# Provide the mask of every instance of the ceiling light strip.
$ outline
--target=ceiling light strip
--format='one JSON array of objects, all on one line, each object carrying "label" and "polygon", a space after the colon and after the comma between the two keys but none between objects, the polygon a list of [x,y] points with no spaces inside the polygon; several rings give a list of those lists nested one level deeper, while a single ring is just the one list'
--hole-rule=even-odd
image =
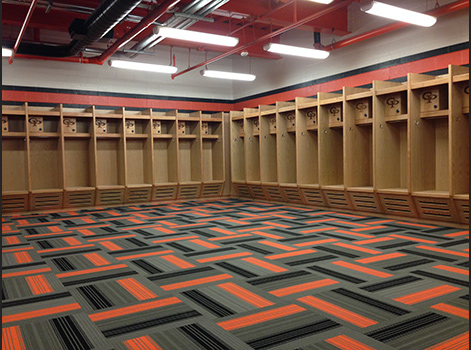
[{"label": "ceiling light strip", "polygon": [[237,45],[240,39],[236,38],[227,36],[212,34],[200,32],[185,30],[167,27],[154,27],[154,35],[159,36],[166,38],[189,41],[222,46],[233,47]]},{"label": "ceiling light strip", "polygon": [[382,17],[412,24],[425,27],[431,27],[437,22],[437,18],[429,15],[394,6],[380,2],[376,1],[372,1],[371,3],[365,6],[361,7],[361,10],[366,13]]},{"label": "ceiling light strip", "polygon": [[110,66],[114,68],[118,68],[134,70],[150,72],[158,73],[162,73],[173,74],[177,72],[178,68],[173,66],[169,66],[152,64],[143,63],[127,61],[113,60],[109,60],[108,62]]},{"label": "ceiling light strip", "polygon": [[264,46],[264,50],[269,52],[281,54],[288,55],[318,59],[326,59],[330,54],[328,51],[318,50],[286,45],[284,45],[273,43],[269,43]]},{"label": "ceiling light strip", "polygon": [[200,71],[201,75],[205,77],[234,80],[247,81],[254,81],[256,78],[256,76],[251,74],[229,72],[210,70],[205,69]]}]

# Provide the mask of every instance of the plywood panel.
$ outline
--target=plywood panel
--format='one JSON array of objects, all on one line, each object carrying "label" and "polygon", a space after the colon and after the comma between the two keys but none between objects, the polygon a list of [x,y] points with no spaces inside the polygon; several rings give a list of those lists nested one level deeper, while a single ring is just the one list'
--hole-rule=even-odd
[{"label": "plywood panel", "polygon": [[58,138],[52,138],[48,139],[31,139],[30,144],[31,181],[33,190],[44,189],[58,189],[62,188],[61,178],[62,176],[62,172],[60,151],[60,142]]},{"label": "plywood panel", "polygon": [[89,148],[90,143],[89,139],[71,139],[65,141],[65,188],[74,187],[88,187],[92,185],[90,174],[90,166],[91,164]]},{"label": "plywood panel", "polygon": [[128,139],[126,142],[127,171],[127,184],[143,184],[148,183],[146,174],[149,170],[150,160],[146,151],[146,145],[148,141],[142,140],[136,140]]},{"label": "plywood panel", "polygon": [[121,165],[120,152],[120,140],[98,140],[97,145],[97,184],[100,186],[104,186],[121,185],[120,178]]},{"label": "plywood panel", "polygon": [[13,139],[2,138],[2,191],[28,191],[28,175],[27,166],[26,143],[23,138]]}]

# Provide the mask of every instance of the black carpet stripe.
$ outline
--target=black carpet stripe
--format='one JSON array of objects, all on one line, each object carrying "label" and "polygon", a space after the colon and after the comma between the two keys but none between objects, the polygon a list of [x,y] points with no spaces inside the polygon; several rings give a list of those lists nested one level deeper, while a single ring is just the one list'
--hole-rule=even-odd
[{"label": "black carpet stripe", "polygon": [[99,310],[109,308],[115,306],[96,286],[92,285],[85,286],[79,287],[77,289],[83,297],[87,300],[94,310]]},{"label": "black carpet stripe", "polygon": [[383,268],[391,271],[395,271],[408,268],[417,266],[429,263],[433,263],[434,261],[435,260],[425,259],[420,259],[422,260],[417,260],[405,263],[385,267]]},{"label": "black carpet stripe", "polygon": [[368,286],[360,288],[364,290],[365,290],[369,292],[374,292],[406,284],[422,280],[422,279],[417,277],[411,276],[407,276],[405,277],[404,277],[388,281],[375,284]]},{"label": "black carpet stripe", "polygon": [[40,256],[43,258],[52,258],[64,256],[75,255],[82,255],[86,253],[97,252],[101,252],[103,251],[99,248],[92,248],[90,249],[75,250],[68,252],[57,253],[51,254],[45,254]]},{"label": "black carpet stripe", "polygon": [[191,340],[201,345],[204,349],[219,350],[233,350],[229,347],[220,340],[207,331],[202,327],[197,324],[191,324],[191,325],[180,327],[180,330],[186,334]]},{"label": "black carpet stripe", "polygon": [[416,243],[417,242],[405,241],[407,242],[403,242],[386,245],[380,246],[377,247],[377,249],[385,250],[390,249],[402,247],[406,246],[415,245]]},{"label": "black carpet stripe", "polygon": [[50,320],[50,323],[58,336],[65,349],[70,350],[90,350],[94,348],[93,345],[87,337],[83,330],[79,326],[75,320],[75,319],[70,316],[63,317],[55,318]]},{"label": "black carpet stripe", "polygon": [[138,260],[133,260],[132,263],[146,271],[150,274],[154,274],[161,273],[164,271],[156,267],[152,264],[144,260],[140,259]]},{"label": "black carpet stripe", "polygon": [[287,273],[279,274],[275,276],[266,277],[254,280],[248,281],[247,282],[252,285],[258,285],[267,283],[272,282],[289,279],[302,276],[307,276],[312,275],[308,272],[304,271],[294,271],[296,272],[291,272]]},{"label": "black carpet stripe", "polygon": [[308,269],[328,275],[347,281],[356,284],[360,284],[365,282],[367,281],[358,278],[334,271],[324,268],[316,266],[311,266],[306,268],[308,268]]},{"label": "black carpet stripe", "polygon": [[254,251],[254,252],[259,253],[264,255],[268,255],[273,254],[273,252],[266,250],[263,249],[258,247],[254,247],[246,244],[242,244],[238,246],[240,247],[247,250]]},{"label": "black carpet stripe", "polygon": [[215,264],[226,269],[232,272],[234,272],[246,278],[249,278],[258,277],[258,275],[249,271],[233,265],[229,263],[225,262],[220,262]]},{"label": "black carpet stripe", "polygon": [[217,302],[213,299],[202,293],[197,290],[191,290],[181,293],[184,295],[210,311],[214,314],[220,317],[230,316],[235,314],[235,312],[227,307]]},{"label": "black carpet stripe", "polygon": [[13,269],[31,267],[43,265],[46,265],[46,262],[33,262],[31,263],[26,263],[19,265],[2,266],[2,270],[6,270]]},{"label": "black carpet stripe", "polygon": [[354,259],[359,257],[359,255],[354,254],[346,252],[341,251],[339,250],[326,247],[322,246],[314,246],[314,249],[323,251],[335,254],[341,256],[343,256]]},{"label": "black carpet stripe", "polygon": [[469,239],[463,239],[463,240],[448,242],[440,244],[437,244],[437,246],[444,247],[449,247],[464,244],[468,245],[469,243]]},{"label": "black carpet stripe", "polygon": [[408,250],[406,249],[402,249],[404,250],[398,250],[398,251],[403,253],[410,254],[414,255],[421,256],[437,260],[449,262],[455,262],[456,260],[456,259],[445,257],[440,256],[426,253]]},{"label": "black carpet stripe", "polygon": [[66,258],[54,258],[56,259],[51,259],[51,260],[57,267],[60,271],[70,271],[78,269]]},{"label": "black carpet stripe", "polygon": [[291,262],[287,262],[286,265],[293,266],[303,265],[306,264],[318,262],[333,259],[337,259],[338,257],[339,256],[331,255],[328,255],[324,256],[320,256],[320,257],[304,259]]},{"label": "black carpet stripe", "polygon": [[466,287],[470,286],[469,285],[469,281],[465,281],[445,276],[432,273],[424,271],[417,270],[415,271],[411,271],[411,273],[430,278],[443,281],[454,284],[460,285]]},{"label": "black carpet stripe", "polygon": [[100,276],[78,280],[63,282],[63,285],[67,287],[67,286],[71,286],[81,284],[90,283],[99,281],[103,281],[107,279],[111,279],[134,275],[139,274],[135,271],[127,271],[127,272],[112,274],[104,276]]},{"label": "black carpet stripe", "polygon": [[149,280],[154,281],[163,279],[167,279],[177,277],[194,274],[201,273],[201,272],[214,271],[214,268],[213,268],[209,266],[206,266],[201,268],[189,269],[181,271],[174,272],[162,274],[161,275],[153,276],[148,277]]},{"label": "black carpet stripe", "polygon": [[225,252],[235,250],[235,248],[231,247],[227,247],[229,248],[224,248],[212,249],[208,251],[198,252],[191,253],[185,254],[184,255],[188,257],[199,256],[204,255],[213,254],[221,252]]},{"label": "black carpet stripe", "polygon": [[72,296],[71,293],[67,292],[62,292],[60,293],[50,294],[34,297],[29,297],[25,299],[9,301],[6,301],[2,302],[2,308],[14,307],[17,306],[37,303],[47,301],[55,300]]},{"label": "black carpet stripe", "polygon": [[171,242],[173,243],[166,243],[166,245],[177,250],[181,251],[185,253],[194,252],[195,250],[191,248],[187,247],[175,242]]}]

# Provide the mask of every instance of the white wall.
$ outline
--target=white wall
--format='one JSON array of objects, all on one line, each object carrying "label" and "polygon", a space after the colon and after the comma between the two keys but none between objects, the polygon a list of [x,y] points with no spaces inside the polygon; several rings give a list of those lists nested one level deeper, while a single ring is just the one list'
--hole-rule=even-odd
[{"label": "white wall", "polygon": [[[40,60],[16,59],[10,66],[6,59],[2,59],[2,84],[7,85],[139,94],[232,100],[289,86],[410,55],[469,41],[469,13],[466,9],[439,18],[438,23],[430,28],[426,28],[411,26],[331,52],[331,56],[325,61],[286,57],[279,60],[252,59],[234,55],[210,65],[211,69],[231,70],[247,73],[251,64],[251,71],[257,75],[256,82],[233,82],[215,79],[203,78],[198,69],[173,79],[165,75],[131,71],[111,68],[106,63],[102,66]],[[358,9],[358,4],[354,3],[349,10],[349,25],[354,35],[391,23],[390,21],[361,13]],[[293,30],[281,36],[281,43],[312,47],[313,37],[311,32]],[[139,55],[139,61],[169,64],[169,46],[156,46],[156,56]],[[180,71],[188,67],[188,49],[174,49],[178,67]],[[426,1],[414,1],[396,0],[398,4],[402,3],[407,6],[421,11],[425,10]],[[204,61],[205,57],[203,52],[191,51],[191,66]],[[332,36],[322,35],[322,42],[325,46],[332,42]],[[435,1],[428,0],[428,9],[435,5]],[[441,6],[454,0],[440,0]],[[209,53],[208,58],[214,57],[218,53]],[[336,37],[337,42],[343,38]]]}]

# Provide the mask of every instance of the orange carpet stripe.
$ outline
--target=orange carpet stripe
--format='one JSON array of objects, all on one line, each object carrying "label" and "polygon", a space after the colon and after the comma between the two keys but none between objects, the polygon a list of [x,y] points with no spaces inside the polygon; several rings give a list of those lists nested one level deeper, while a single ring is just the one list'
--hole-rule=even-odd
[{"label": "orange carpet stripe", "polygon": [[333,227],[325,227],[327,228],[322,228],[314,229],[310,230],[300,231],[300,233],[309,233],[322,232],[332,230],[337,228]]},{"label": "orange carpet stripe", "polygon": [[352,226],[365,227],[369,227],[369,225],[352,222],[344,221],[337,220],[336,223],[344,224]]},{"label": "orange carpet stripe", "polygon": [[175,252],[172,250],[165,250],[163,251],[153,252],[149,253],[145,253],[127,256],[117,257],[116,260],[120,261],[122,260],[135,259],[144,257],[160,255],[165,254],[170,254]]},{"label": "orange carpet stripe", "polygon": [[96,266],[99,266],[110,265],[111,263],[99,254],[97,253],[91,253],[87,254],[82,255],[93,264]]},{"label": "orange carpet stripe", "polygon": [[266,269],[273,272],[283,272],[288,270],[284,268],[258,259],[256,258],[251,257],[249,258],[244,258],[241,260],[248,262],[252,264]]},{"label": "orange carpet stripe", "polygon": [[303,250],[286,253],[268,256],[264,257],[269,260],[274,260],[283,258],[296,256],[314,253],[317,251],[315,250],[310,249],[306,250]]},{"label": "orange carpet stripe", "polygon": [[326,239],[322,240],[312,241],[295,244],[293,245],[299,247],[318,245],[319,244],[336,242],[339,240],[337,239]]},{"label": "orange carpet stripe", "polygon": [[381,221],[369,222],[368,225],[374,225],[388,223],[394,222],[396,220],[379,220]]},{"label": "orange carpet stripe", "polygon": [[28,250],[32,250],[35,248],[33,247],[22,247],[24,248],[20,248],[6,249],[2,250],[2,253],[7,253],[23,251]]},{"label": "orange carpet stripe", "polygon": [[123,343],[127,348],[129,350],[164,350],[164,349],[157,345],[154,341],[149,335],[137,338],[128,340],[123,342]]},{"label": "orange carpet stripe", "polygon": [[337,230],[333,232],[345,234],[358,237],[367,238],[374,238],[377,236],[372,235],[356,233],[350,231],[342,230]]},{"label": "orange carpet stripe", "polygon": [[207,258],[200,259],[196,260],[200,263],[212,262],[213,261],[223,260],[240,257],[246,256],[253,255],[252,253],[248,252],[240,252],[242,253],[237,253],[219,256]]},{"label": "orange carpet stripe", "polygon": [[226,240],[231,239],[238,238],[251,236],[251,234],[238,234],[240,235],[236,235],[224,237],[218,237],[210,238],[207,240],[212,241]]},{"label": "orange carpet stripe", "polygon": [[246,327],[261,323],[280,318],[306,311],[306,309],[300,306],[293,304],[271,310],[258,313],[230,320],[216,323],[221,327],[227,331],[229,331]]},{"label": "orange carpet stripe", "polygon": [[56,275],[57,278],[63,278],[82,275],[84,274],[88,274],[92,273],[99,272],[114,270],[129,267],[125,264],[119,264],[117,265],[113,265],[94,268],[90,269],[74,271],[61,273]]},{"label": "orange carpet stripe", "polygon": [[121,286],[138,300],[141,301],[150,299],[157,298],[158,296],[146,287],[139,282],[133,278],[127,278],[125,279],[117,280],[117,283]]},{"label": "orange carpet stripe", "polygon": [[112,251],[117,251],[122,250],[124,249],[115,243],[107,240],[99,242],[101,245],[108,249]]},{"label": "orange carpet stripe", "polygon": [[268,238],[277,239],[283,239],[284,237],[268,233],[267,233],[260,231],[254,231],[250,233]]},{"label": "orange carpet stripe", "polygon": [[175,231],[162,227],[158,227],[154,228],[154,229],[163,233],[169,233],[167,234],[175,233]]},{"label": "orange carpet stripe", "polygon": [[282,250],[289,251],[295,251],[298,249],[293,247],[278,243],[266,240],[262,241],[258,241],[258,243],[266,245],[277,248]]},{"label": "orange carpet stripe", "polygon": [[278,227],[284,228],[288,228],[292,227],[290,225],[286,225],[277,223],[270,222],[268,221],[264,221],[266,222],[261,222],[266,225]]},{"label": "orange carpet stripe", "polygon": [[373,269],[367,268],[350,263],[342,261],[331,262],[333,264],[364,273],[378,277],[385,278],[392,277],[393,275],[379,271]]},{"label": "orange carpet stripe", "polygon": [[20,244],[20,241],[18,237],[6,237],[4,238],[7,244],[11,245],[16,244]]},{"label": "orange carpet stripe", "polygon": [[128,238],[136,237],[138,235],[134,234],[131,234],[127,235],[121,235],[108,237],[102,238],[89,239],[86,241],[90,242],[94,242],[109,241],[117,239]]},{"label": "orange carpet stripe", "polygon": [[161,288],[167,291],[172,290],[189,287],[192,286],[199,285],[207,283],[214,282],[226,279],[233,278],[233,276],[226,274],[221,274],[215,276],[207,277],[193,280],[182,282],[161,286]]},{"label": "orange carpet stripe", "polygon": [[470,234],[469,233],[469,231],[467,230],[463,231],[453,233],[443,235],[445,236],[448,237],[456,237],[466,235]]},{"label": "orange carpet stripe", "polygon": [[2,350],[26,350],[25,344],[19,326],[13,326],[11,327],[7,327],[2,329]]},{"label": "orange carpet stripe", "polygon": [[88,236],[96,235],[95,233],[87,229],[81,229],[77,231],[86,236]]},{"label": "orange carpet stripe", "polygon": [[436,287],[421,291],[393,299],[404,304],[411,305],[415,304],[431,299],[444,295],[457,291],[462,290],[459,288],[448,285],[444,285]]},{"label": "orange carpet stripe", "polygon": [[65,234],[72,233],[72,231],[62,231],[60,232],[47,233],[31,235],[26,235],[23,237],[28,238],[34,238],[45,237],[56,236]]},{"label": "orange carpet stripe", "polygon": [[12,253],[13,257],[18,264],[24,263],[28,263],[34,261],[28,252],[21,251],[23,252],[18,252]]},{"label": "orange carpet stripe", "polygon": [[167,306],[176,304],[182,301],[176,297],[171,297],[165,299],[153,301],[136,305],[129,306],[112,310],[97,313],[89,315],[89,318],[94,322],[100,321],[112,318],[124,316],[140,312],[154,309]]},{"label": "orange carpet stripe", "polygon": [[61,227],[57,226],[51,226],[47,228],[52,232],[61,232],[63,231]]},{"label": "orange carpet stripe", "polygon": [[324,340],[328,343],[342,350],[376,350],[376,349],[362,343],[352,338],[345,335],[341,335],[328,339]]},{"label": "orange carpet stripe", "polygon": [[140,224],[146,223],[145,222],[134,218],[132,219],[126,219],[129,221],[133,223]]},{"label": "orange carpet stripe", "polygon": [[81,220],[87,223],[94,223],[97,221],[88,218],[85,218],[81,219]]},{"label": "orange carpet stripe", "polygon": [[[318,216],[330,214],[335,214],[335,212],[322,212],[318,213],[314,213],[308,214],[311,216]],[[332,219],[335,220],[337,219]]]},{"label": "orange carpet stripe", "polygon": [[306,221],[304,222],[310,224],[313,223],[318,223],[331,221],[335,221],[338,220],[334,218],[331,218],[327,219],[314,220],[310,221]]},{"label": "orange carpet stripe", "polygon": [[149,228],[153,228],[153,229],[157,228],[161,226],[160,224],[151,224],[153,225],[138,226],[134,226],[126,228],[122,228],[121,230],[123,231],[132,230],[142,229]]},{"label": "orange carpet stripe", "polygon": [[352,231],[359,232],[363,231],[374,230],[384,228],[386,228],[386,226],[382,226],[381,225],[377,226],[367,227],[364,228],[352,229]]},{"label": "orange carpet stripe", "polygon": [[67,237],[62,240],[71,246],[75,246],[83,244],[83,243],[78,240],[77,238],[73,237]]},{"label": "orange carpet stripe", "polygon": [[275,296],[280,297],[310,290],[339,283],[339,282],[334,280],[328,279],[324,279],[318,281],[305,283],[297,285],[279,289],[268,292],[271,294]]},{"label": "orange carpet stripe", "polygon": [[197,223],[193,224],[181,225],[173,226],[173,228],[182,228],[191,227],[198,226],[207,225],[207,224],[203,222],[204,223]]},{"label": "orange carpet stripe", "polygon": [[55,252],[60,251],[77,249],[94,247],[94,245],[92,244],[85,244],[87,245],[76,246],[72,246],[66,247],[56,248],[41,250],[40,250],[36,252],[40,254],[43,253]]},{"label": "orange carpet stripe", "polygon": [[433,251],[447,254],[452,255],[460,256],[469,258],[469,253],[465,253],[453,251],[451,250],[443,249],[435,247],[421,246],[416,246],[416,248]]},{"label": "orange carpet stripe", "polygon": [[159,257],[173,264],[174,265],[179,267],[183,269],[195,267],[196,266],[176,256],[172,255],[166,255]]},{"label": "orange carpet stripe", "polygon": [[363,252],[371,254],[380,254],[383,252],[376,250],[371,249],[355,246],[350,244],[342,243],[334,243],[333,245],[349,249]]},{"label": "orange carpet stripe", "polygon": [[36,275],[34,276],[27,276],[25,279],[33,295],[38,295],[43,294],[50,293],[54,291],[50,284],[47,280],[44,275]]},{"label": "orange carpet stripe", "polygon": [[395,222],[398,224],[412,226],[426,228],[436,228],[436,226],[432,226],[428,225],[420,224],[405,222]]},{"label": "orange carpet stripe", "polygon": [[[230,219],[226,219],[228,220],[224,220],[231,223],[234,223],[238,225],[247,225],[247,223],[242,221]],[[209,221],[211,220],[206,220]]]},{"label": "orange carpet stripe", "polygon": [[166,221],[159,221],[160,224],[163,224],[169,226],[176,226],[178,225],[172,222]]},{"label": "orange carpet stripe", "polygon": [[[95,228],[108,227],[111,225],[109,224],[99,224],[95,225],[91,225],[86,227],[71,227],[70,230],[81,230]],[[134,227],[133,227],[133,229],[138,229]]]},{"label": "orange carpet stripe", "polygon": [[217,286],[222,289],[244,301],[258,308],[261,308],[269,306],[274,305],[274,303],[252,292],[233,283],[224,283]]},{"label": "orange carpet stripe", "polygon": [[199,239],[193,239],[195,240],[190,240],[190,242],[207,248],[212,249],[220,248],[220,246],[207,242],[204,241]]},{"label": "orange carpet stripe", "polygon": [[[52,223],[50,222],[46,222],[42,223],[40,222],[32,223],[28,223],[27,220],[19,220],[18,223],[17,228],[20,228],[30,226],[42,226],[49,225]],[[22,223],[23,222],[25,223]]]},{"label": "orange carpet stripe", "polygon": [[381,237],[383,238],[378,238],[374,239],[364,240],[352,242],[354,244],[361,245],[375,243],[387,241],[394,240],[394,238],[388,237]]},{"label": "orange carpet stripe", "polygon": [[450,314],[454,315],[458,317],[464,318],[469,320],[469,310],[460,308],[444,303],[440,303],[435,305],[431,306],[431,308]]},{"label": "orange carpet stripe", "polygon": [[468,350],[469,348],[469,331],[454,337],[436,345],[429,347],[423,350]]},{"label": "orange carpet stripe", "polygon": [[24,271],[15,272],[2,274],[2,278],[15,277],[27,275],[30,275],[40,273],[48,272],[52,271],[51,268],[43,268],[41,269],[40,269]]},{"label": "orange carpet stripe", "polygon": [[[283,215],[277,214],[272,214],[272,216],[281,218],[286,219],[297,219],[296,217]],[[288,227],[292,227],[290,226],[285,226]]]},{"label": "orange carpet stripe", "polygon": [[427,240],[414,237],[407,236],[394,234],[391,234],[390,237],[398,238],[407,240],[420,242],[430,244],[434,244],[438,243],[437,241]]},{"label": "orange carpet stripe", "polygon": [[442,265],[438,265],[433,267],[435,268],[447,271],[452,272],[469,276],[469,270],[458,268]]},{"label": "orange carpet stripe", "polygon": [[161,243],[177,241],[183,240],[196,239],[200,237],[198,236],[184,236],[186,237],[172,238],[164,239],[153,241],[151,242],[154,243]]},{"label": "orange carpet stripe", "polygon": [[44,316],[53,315],[60,313],[65,312],[81,309],[81,306],[77,303],[68,304],[54,307],[20,313],[6,316],[2,316],[2,323],[6,323],[15,322],[28,319],[31,319]]},{"label": "orange carpet stripe", "polygon": [[[237,233],[227,230],[218,228],[210,228],[210,230],[221,233],[228,235],[236,235]],[[243,232],[241,231],[240,231],[238,232]]]},{"label": "orange carpet stripe", "polygon": [[275,227],[271,226],[261,226],[263,227],[250,228],[248,229],[238,230],[238,232],[247,232],[263,230],[273,229]]},{"label": "orange carpet stripe", "polygon": [[372,257],[355,260],[357,262],[364,264],[392,259],[402,257],[408,255],[401,253],[389,253],[391,254],[386,254]]},{"label": "orange carpet stripe", "polygon": [[333,304],[313,296],[305,296],[307,297],[298,298],[297,300],[322,311],[362,328],[365,328],[377,324],[378,322]]}]

